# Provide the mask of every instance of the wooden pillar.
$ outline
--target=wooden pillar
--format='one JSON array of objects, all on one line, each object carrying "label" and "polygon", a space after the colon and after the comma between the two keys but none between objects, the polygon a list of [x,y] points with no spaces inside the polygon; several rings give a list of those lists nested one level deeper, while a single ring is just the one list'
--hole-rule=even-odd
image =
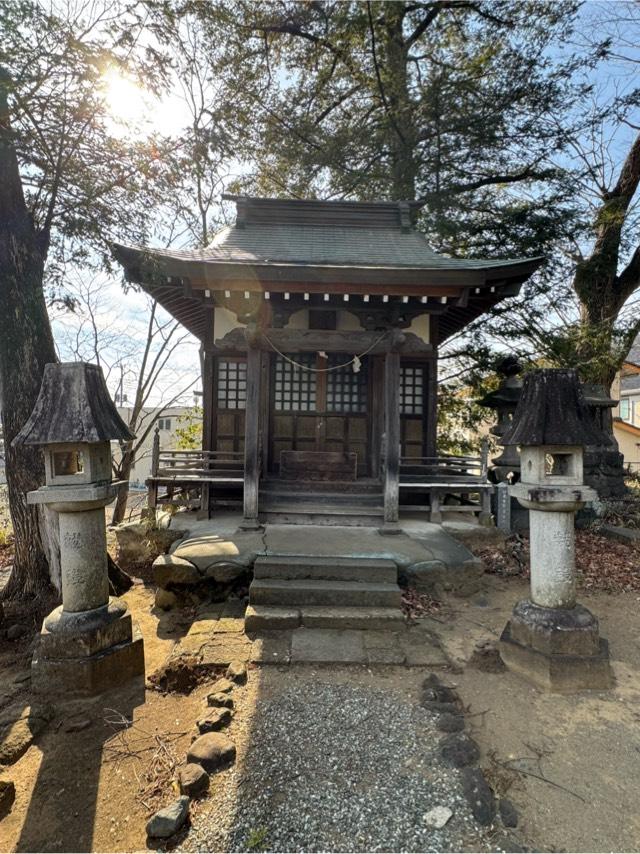
[{"label": "wooden pillar", "polygon": [[244,517],[241,527],[246,530],[255,530],[259,528],[258,507],[260,468],[260,408],[261,397],[260,393],[262,360],[260,350],[250,344],[247,354],[247,391],[245,417],[244,474]]},{"label": "wooden pillar", "polygon": [[[208,306],[205,310],[206,323],[201,355],[202,401],[202,451],[208,451],[215,450],[215,431],[214,427],[215,409],[214,387],[215,383],[215,357],[212,351],[214,336],[214,309]],[[200,500],[200,518],[210,518],[210,483],[203,483],[201,487]],[[205,468],[209,468],[208,459]]]},{"label": "wooden pillar", "polygon": [[424,455],[430,457],[436,456],[437,454],[438,386],[437,376],[438,372],[438,319],[435,315],[430,317],[430,338],[433,348],[433,358],[429,360],[428,365],[426,400],[425,446]]},{"label": "wooden pillar", "polygon": [[385,438],[384,444],[385,450],[384,471],[384,525],[379,531],[384,534],[391,534],[400,533],[399,523],[399,484],[400,448],[400,354],[396,352],[388,352],[385,357],[384,374],[384,428]]},{"label": "wooden pillar", "polygon": [[215,450],[214,443],[214,432],[213,428],[214,412],[214,400],[213,396],[214,388],[215,357],[213,353],[208,351],[204,351],[203,356],[203,368],[202,372],[203,394],[203,413],[202,450],[208,451]]}]

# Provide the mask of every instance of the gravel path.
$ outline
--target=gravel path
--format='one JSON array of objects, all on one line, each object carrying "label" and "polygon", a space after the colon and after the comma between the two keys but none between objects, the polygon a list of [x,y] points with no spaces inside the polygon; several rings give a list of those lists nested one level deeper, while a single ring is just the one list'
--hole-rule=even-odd
[{"label": "gravel path", "polygon": [[[281,693],[258,700],[248,739],[246,755],[225,775],[224,788],[199,809],[182,851],[438,851],[491,850],[491,846],[471,815],[462,795],[457,772],[444,765],[437,755],[439,735],[429,712],[391,691],[331,682],[331,675],[316,674],[316,679],[283,686]],[[423,815],[439,804],[455,813],[443,830],[428,828]]]}]

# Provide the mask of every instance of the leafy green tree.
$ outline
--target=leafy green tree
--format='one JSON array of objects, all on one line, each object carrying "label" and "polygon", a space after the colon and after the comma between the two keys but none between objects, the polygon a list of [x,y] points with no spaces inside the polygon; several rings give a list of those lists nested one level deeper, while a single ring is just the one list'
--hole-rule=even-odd
[{"label": "leafy green tree", "polygon": [[187,450],[199,450],[202,446],[202,424],[203,412],[202,407],[193,407],[191,411],[187,414],[180,416],[178,420],[179,425],[175,431],[178,449]]},{"label": "leafy green tree", "polygon": [[566,104],[580,96],[585,86],[573,76],[579,60],[550,56],[570,31],[577,4],[570,2],[473,2],[450,0],[423,3],[389,2],[256,3],[244,0],[231,4],[223,2],[182,6],[185,13],[199,15],[209,43],[224,106],[233,112],[228,125],[250,170],[238,184],[263,194],[361,198],[401,198],[425,202],[419,223],[436,247],[468,254],[481,251],[496,255],[540,251],[572,215],[572,206],[552,179],[557,173],[547,154],[562,148],[565,129],[541,117],[566,113]]}]

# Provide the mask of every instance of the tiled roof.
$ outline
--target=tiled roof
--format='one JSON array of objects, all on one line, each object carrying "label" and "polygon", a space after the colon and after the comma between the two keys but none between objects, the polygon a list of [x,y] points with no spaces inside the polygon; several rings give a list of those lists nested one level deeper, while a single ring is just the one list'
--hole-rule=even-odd
[{"label": "tiled roof", "polygon": [[293,264],[297,266],[318,266],[401,269],[493,269],[538,259],[483,260],[451,258],[434,252],[423,235],[417,232],[404,233],[398,229],[375,229],[301,225],[274,225],[227,226],[216,234],[208,247],[193,250],[155,249],[140,246],[128,248],[146,252],[155,257],[183,261],[211,263],[272,264]]},{"label": "tiled roof", "polygon": [[261,225],[239,227],[226,227],[216,234],[208,248],[202,251],[209,259],[261,263],[273,262],[318,265],[403,268],[469,268],[495,266],[496,262],[456,259],[440,255],[433,251],[422,234],[414,231],[404,233],[399,229],[381,229],[353,228],[325,225]]}]

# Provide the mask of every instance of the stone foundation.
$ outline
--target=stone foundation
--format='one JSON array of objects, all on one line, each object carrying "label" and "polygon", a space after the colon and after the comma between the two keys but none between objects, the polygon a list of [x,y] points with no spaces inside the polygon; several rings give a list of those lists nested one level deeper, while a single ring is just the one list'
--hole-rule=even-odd
[{"label": "stone foundation", "polygon": [[511,619],[503,631],[500,641],[500,655],[510,669],[547,691],[561,693],[568,693],[585,690],[605,690],[612,686],[613,678],[609,662],[608,643],[599,636],[598,620],[585,607],[578,605],[570,609],[557,609],[541,607],[526,599],[515,606]]},{"label": "stone foundation", "polygon": [[59,608],[46,618],[32,661],[32,687],[34,691],[51,695],[80,696],[92,696],[123,685],[135,677],[145,678],[144,650],[142,637],[130,614],[119,600],[111,600],[109,605],[94,611],[71,614]]}]

